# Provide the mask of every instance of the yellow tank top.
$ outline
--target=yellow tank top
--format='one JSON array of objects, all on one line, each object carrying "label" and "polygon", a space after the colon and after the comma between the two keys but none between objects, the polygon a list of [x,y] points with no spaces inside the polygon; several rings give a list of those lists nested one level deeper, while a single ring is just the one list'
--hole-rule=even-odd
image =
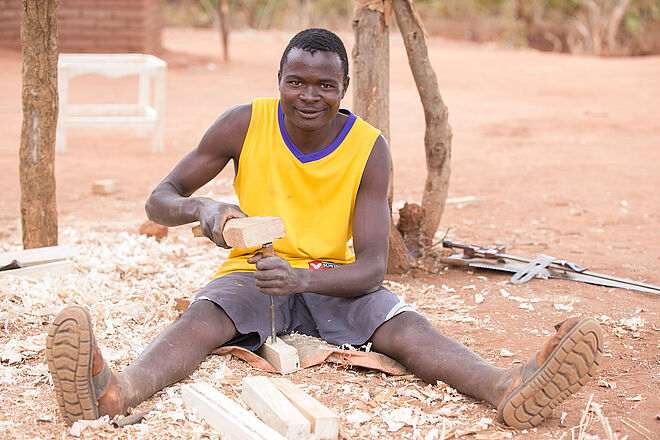
[{"label": "yellow tank top", "polygon": [[[253,101],[251,120],[241,152],[234,187],[241,209],[249,216],[277,216],[283,219],[286,237],[278,240],[274,243],[275,252],[294,267],[307,268],[318,268],[320,261],[344,265],[355,260],[348,247],[348,242],[352,236],[353,214],[356,196],[364,168],[374,143],[380,132],[347,110],[339,110],[349,116],[338,137],[329,145],[320,151],[306,155],[297,148],[286,133],[283,114],[277,98],[260,98]],[[255,270],[255,266],[246,262],[247,258],[260,249],[256,247],[248,249],[233,248],[228,258],[217,271],[213,278],[232,272]]]}]

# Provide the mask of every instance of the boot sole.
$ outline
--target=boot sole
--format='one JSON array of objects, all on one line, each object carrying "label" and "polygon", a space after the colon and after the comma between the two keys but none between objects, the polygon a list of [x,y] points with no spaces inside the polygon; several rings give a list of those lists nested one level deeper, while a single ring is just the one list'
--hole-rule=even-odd
[{"label": "boot sole", "polygon": [[552,412],[556,407],[577,391],[593,377],[602,358],[603,346],[603,336],[601,328],[593,318],[586,318],[577,323],[564,337],[543,364],[528,378],[524,379],[520,387],[513,392],[502,404],[500,412],[502,420],[509,426],[519,429],[526,429],[534,427],[543,422]]},{"label": "boot sole", "polygon": [[70,425],[80,419],[93,420],[99,417],[94,387],[92,381],[92,358],[95,344],[90,315],[84,308],[76,306],[69,306],[59,313],[55,318],[49,329],[46,344],[46,358],[53,382],[58,404],[62,415],[66,423]]}]

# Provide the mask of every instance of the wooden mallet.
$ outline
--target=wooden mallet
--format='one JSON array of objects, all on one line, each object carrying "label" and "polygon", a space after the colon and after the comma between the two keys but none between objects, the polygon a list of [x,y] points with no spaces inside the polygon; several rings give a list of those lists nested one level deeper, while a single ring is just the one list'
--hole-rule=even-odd
[{"label": "wooden mallet", "polygon": [[[224,226],[222,234],[227,245],[233,248],[249,248],[257,246],[261,246],[262,254],[264,258],[274,256],[274,249],[272,243],[280,238],[285,237],[285,231],[283,221],[280,217],[255,216],[255,217],[234,218],[227,220]],[[271,343],[277,342],[276,333],[274,297],[270,296]],[[192,228],[193,235],[196,237],[203,237],[204,235],[199,224]]]}]

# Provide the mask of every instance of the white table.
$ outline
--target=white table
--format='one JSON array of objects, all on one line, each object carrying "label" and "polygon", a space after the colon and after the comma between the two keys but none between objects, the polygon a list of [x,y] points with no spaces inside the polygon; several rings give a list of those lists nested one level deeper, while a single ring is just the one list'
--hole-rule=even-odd
[{"label": "white table", "polygon": [[[152,152],[163,152],[163,146],[166,67],[166,62],[152,55],[142,54],[60,54],[58,66],[59,111],[56,141],[56,151],[66,152],[66,134],[69,129],[135,129],[138,134],[143,134],[148,130],[152,130]],[[117,104],[68,104],[69,79],[83,74],[99,74],[109,78],[115,78],[137,74],[139,81],[137,103]]]}]

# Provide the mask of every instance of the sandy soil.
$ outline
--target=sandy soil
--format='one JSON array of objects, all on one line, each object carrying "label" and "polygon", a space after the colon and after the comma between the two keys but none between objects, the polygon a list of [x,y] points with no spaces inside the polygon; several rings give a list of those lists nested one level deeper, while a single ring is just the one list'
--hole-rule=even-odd
[{"label": "sandy soil", "polygon": [[[429,50],[454,132],[449,197],[476,196],[476,202],[448,205],[439,230],[458,242],[507,245],[507,252],[531,258],[543,252],[602,272],[660,285],[660,113],[660,57],[604,59],[560,55],[435,39],[429,40]],[[531,357],[553,325],[571,315],[595,316],[604,324],[606,354],[598,378],[562,406],[545,425],[523,435],[532,438],[574,438],[588,399],[599,403],[617,438],[656,438],[660,428],[659,368],[660,364],[660,308],[657,295],[554,280],[534,280],[522,286],[504,285],[508,276],[450,268],[439,273],[389,278],[406,288],[406,297],[443,332],[463,342],[502,368]],[[57,194],[60,228],[81,232],[135,232],[145,217],[142,206],[148,194],[186,152],[194,147],[210,123],[229,106],[276,93],[276,67],[289,33],[243,33],[232,35],[232,63],[219,62],[217,35],[210,30],[168,29],[164,35],[168,68],[165,153],[150,154],[150,140],[128,132],[73,131],[69,135],[67,152],[56,157]],[[391,144],[395,170],[395,203],[420,200],[424,182],[423,115],[400,39],[394,35],[391,46]],[[0,243],[4,249],[20,244],[18,157],[21,117],[20,54],[0,49],[0,185],[5,189],[0,200]],[[38,384],[43,393],[29,398],[12,396],[12,387],[3,386],[3,426],[11,438],[61,438],[68,432],[57,417],[39,421],[32,400],[37,399],[53,415],[56,408],[46,379]],[[385,386],[419,384],[414,378],[394,380],[362,371],[348,373],[335,368],[324,367],[294,374],[292,380],[299,382],[360,386],[374,399]],[[132,99],[137,89],[132,79],[108,79],[90,76],[73,81],[70,87],[73,102],[119,102]],[[396,432],[379,433],[377,420],[360,426],[342,417],[342,428],[349,438],[433,438],[428,425],[420,431],[408,425]],[[230,197],[232,175],[226,170],[203,191],[217,197]],[[91,195],[91,181],[108,178],[118,180],[118,193],[105,197]],[[452,309],[439,299],[453,288],[467,320],[445,319]],[[43,333],[40,327],[4,327],[0,341]],[[342,412],[353,408],[344,393],[331,391],[321,400]],[[515,296],[536,299],[532,311],[501,295],[500,288]],[[500,438],[511,433],[491,425],[473,438]],[[486,404],[471,402],[475,416],[494,417]],[[608,438],[601,424],[594,421],[587,435]],[[231,367],[243,374],[247,369],[236,361]],[[31,367],[43,363],[41,357],[26,361]],[[514,353],[512,357],[500,356],[502,348]],[[344,35],[350,51],[352,36]],[[350,90],[344,106],[351,107]],[[480,291],[486,299],[474,301]]]}]

